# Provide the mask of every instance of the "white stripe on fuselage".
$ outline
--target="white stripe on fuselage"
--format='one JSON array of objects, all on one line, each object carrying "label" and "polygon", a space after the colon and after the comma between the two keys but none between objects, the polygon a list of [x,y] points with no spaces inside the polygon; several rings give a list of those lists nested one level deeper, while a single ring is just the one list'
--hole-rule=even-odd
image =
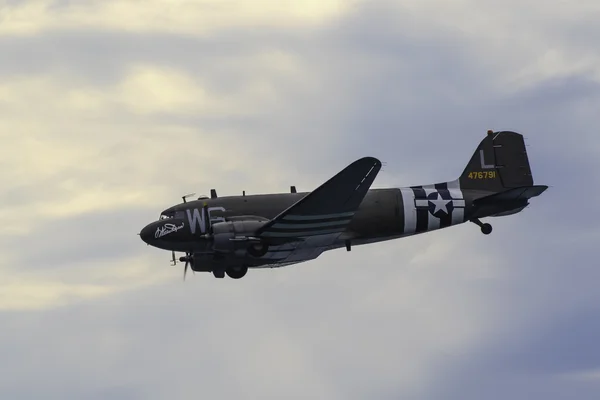
[{"label": "white stripe on fuselage", "polygon": [[408,188],[402,188],[400,189],[402,197],[404,210],[404,234],[413,234],[416,230],[417,219],[417,215],[416,208],[414,202],[415,197],[412,189]]},{"label": "white stripe on fuselage", "polygon": [[[422,199],[416,200],[412,188],[399,188],[402,196],[404,212],[404,230],[403,234],[412,234],[416,232],[417,218],[417,207],[428,208],[430,202],[426,199]],[[455,180],[447,183],[448,191],[452,199],[454,207],[452,214],[452,220],[451,224],[454,225],[464,222],[465,208],[466,205],[459,181]],[[428,221],[428,231],[431,230],[439,229],[441,225],[440,219],[432,215],[428,211],[427,215]],[[427,196],[432,193],[438,192],[434,184],[422,186]]]},{"label": "white stripe on fuselage", "polygon": [[[426,205],[427,207],[428,226],[427,230],[430,231],[435,230],[440,228],[441,224],[441,223],[440,219],[436,217],[429,212],[429,205],[428,201]],[[434,188],[425,188],[425,195],[427,198],[430,194],[434,193],[438,193],[438,190]]]},{"label": "white stripe on fuselage", "polygon": [[334,229],[329,229],[318,231],[314,231],[306,230],[308,231],[285,232],[281,232],[265,231],[261,236],[268,237],[302,237],[315,236],[328,235],[332,233],[341,233],[347,228],[345,227],[341,227]]},{"label": "white stripe on fuselage", "polygon": [[454,208],[452,215],[452,225],[460,224],[464,222],[465,209],[466,205],[462,191],[459,187],[458,189],[449,189],[449,192],[452,198],[457,200],[453,200]]}]

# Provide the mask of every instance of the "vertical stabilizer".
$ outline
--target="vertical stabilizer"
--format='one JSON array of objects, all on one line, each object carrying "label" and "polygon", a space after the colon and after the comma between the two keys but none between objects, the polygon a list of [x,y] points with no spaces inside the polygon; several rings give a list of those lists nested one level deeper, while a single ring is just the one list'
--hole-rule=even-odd
[{"label": "vertical stabilizer", "polygon": [[513,188],[533,185],[533,178],[522,134],[510,131],[502,131],[498,132],[488,131],[487,135],[480,143],[460,178],[460,186],[463,190],[467,189],[494,192],[500,192]]}]

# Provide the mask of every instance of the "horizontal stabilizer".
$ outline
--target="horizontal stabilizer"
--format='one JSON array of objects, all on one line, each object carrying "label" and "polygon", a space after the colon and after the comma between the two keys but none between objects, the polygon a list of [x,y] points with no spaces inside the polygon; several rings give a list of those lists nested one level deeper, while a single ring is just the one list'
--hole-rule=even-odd
[{"label": "horizontal stabilizer", "polygon": [[544,185],[535,185],[533,186],[525,186],[511,189],[475,200],[474,203],[475,206],[492,203],[500,202],[526,200],[538,196],[544,192],[548,187]]},{"label": "horizontal stabilizer", "polygon": [[469,219],[473,218],[477,218],[502,216],[514,214],[519,212],[529,205],[529,199],[538,196],[544,192],[549,187],[544,185],[534,185],[530,186],[524,186],[510,189],[474,200],[472,210],[469,215]]}]

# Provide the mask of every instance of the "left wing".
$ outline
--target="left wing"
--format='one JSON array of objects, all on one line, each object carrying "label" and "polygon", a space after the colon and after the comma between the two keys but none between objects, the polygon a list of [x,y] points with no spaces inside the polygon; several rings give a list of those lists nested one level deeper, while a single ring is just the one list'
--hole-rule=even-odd
[{"label": "left wing", "polygon": [[364,157],[352,163],[329,180],[258,229],[254,236],[272,244],[301,240],[305,241],[313,237],[321,237],[326,234],[329,239],[335,239],[346,229],[381,168],[381,163],[378,159],[371,157]]}]

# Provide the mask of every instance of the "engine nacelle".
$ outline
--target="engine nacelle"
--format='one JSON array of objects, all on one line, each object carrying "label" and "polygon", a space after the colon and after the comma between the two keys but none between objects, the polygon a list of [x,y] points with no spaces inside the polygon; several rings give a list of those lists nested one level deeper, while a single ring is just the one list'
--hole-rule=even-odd
[{"label": "engine nacelle", "polygon": [[196,253],[190,257],[190,268],[195,271],[199,271],[210,272],[213,270],[215,262],[213,256],[208,254]]},{"label": "engine nacelle", "polygon": [[219,252],[232,253],[238,250],[242,249],[246,250],[249,246],[250,242],[243,239],[245,238],[253,236],[256,231],[266,223],[266,221],[248,220],[238,220],[236,221],[231,221],[215,223],[212,227],[213,229],[213,250]]}]

